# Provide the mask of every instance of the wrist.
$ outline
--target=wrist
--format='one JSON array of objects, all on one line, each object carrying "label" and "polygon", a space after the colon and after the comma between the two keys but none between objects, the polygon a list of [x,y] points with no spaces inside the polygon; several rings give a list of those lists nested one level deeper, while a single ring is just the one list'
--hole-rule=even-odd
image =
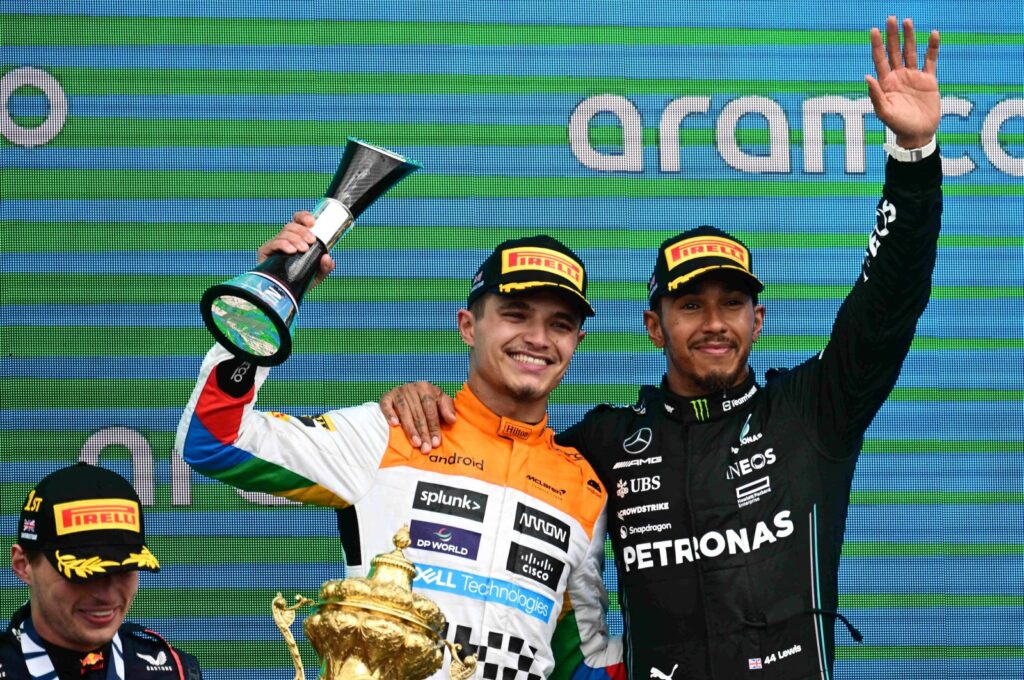
[{"label": "wrist", "polygon": [[902,162],[915,162],[923,159],[929,156],[935,152],[937,147],[936,138],[934,135],[929,138],[922,139],[918,137],[912,138],[897,138],[897,144],[885,143],[884,148],[888,155]]}]

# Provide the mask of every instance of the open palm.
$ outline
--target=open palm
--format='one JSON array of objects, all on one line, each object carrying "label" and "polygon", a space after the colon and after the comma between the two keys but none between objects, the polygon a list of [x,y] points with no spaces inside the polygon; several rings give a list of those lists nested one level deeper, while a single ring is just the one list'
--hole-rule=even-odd
[{"label": "open palm", "polygon": [[878,77],[865,76],[874,110],[879,119],[896,134],[898,144],[907,148],[923,146],[934,136],[939,124],[941,109],[936,72],[940,33],[932,31],[929,37],[923,68],[918,67],[913,25],[910,19],[904,19],[904,43],[901,51],[897,20],[891,15],[886,23],[886,40],[884,46],[879,29],[871,29],[872,57]]}]

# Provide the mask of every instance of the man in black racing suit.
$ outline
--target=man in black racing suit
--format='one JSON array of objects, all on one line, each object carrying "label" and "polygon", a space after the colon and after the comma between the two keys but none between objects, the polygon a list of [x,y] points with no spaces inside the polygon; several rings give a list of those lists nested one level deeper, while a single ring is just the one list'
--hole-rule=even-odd
[{"label": "man in black racing suit", "polygon": [[655,344],[666,349],[667,373],[660,387],[643,386],[635,406],[597,406],[558,440],[583,452],[609,490],[608,528],[614,548],[627,635],[626,653],[631,678],[669,678],[678,664],[683,678],[789,680],[831,677],[834,654],[834,623],[838,615],[838,569],[853,473],[866,429],[894,386],[929,297],[941,216],[941,163],[933,141],[939,118],[939,98],[934,76],[939,34],[932,34],[923,71],[916,70],[912,25],[905,23],[906,51],[901,60],[896,19],[888,18],[888,65],[877,31],[871,39],[880,81],[901,77],[921,88],[909,95],[923,112],[896,113],[868,81],[877,114],[897,134],[899,147],[889,147],[885,185],[859,278],[838,312],[828,343],[820,353],[789,371],[770,371],[762,387],[746,364],[750,347],[760,331],[764,312],[755,299],[762,286],[752,273],[748,249],[722,231],[702,226],[666,241],[659,252],[644,321]]},{"label": "man in black racing suit", "polygon": [[[941,216],[941,162],[934,140],[941,113],[936,74],[939,35],[931,32],[923,69],[918,69],[912,22],[904,20],[905,42],[901,53],[897,19],[888,17],[886,46],[878,29],[871,30],[872,55],[879,78],[866,78],[875,113],[896,135],[896,145],[887,144],[886,180],[860,275],[840,309],[824,350],[791,370],[770,371],[762,387],[746,362],[762,327],[765,310],[756,300],[763,287],[753,273],[749,250],[735,238],[713,227],[697,227],[662,243],[649,288],[650,310],[644,313],[648,335],[666,354],[667,371],[660,387],[643,386],[633,406],[598,406],[557,440],[582,452],[610,491],[607,524],[614,549],[626,636],[625,652],[629,677],[687,680],[831,680],[835,654],[835,620],[844,622],[856,640],[861,636],[838,611],[838,569],[853,473],[866,429],[893,388],[929,298]],[[415,390],[382,399],[385,413],[425,440],[437,434],[432,420],[451,417],[447,402],[422,383]]]}]

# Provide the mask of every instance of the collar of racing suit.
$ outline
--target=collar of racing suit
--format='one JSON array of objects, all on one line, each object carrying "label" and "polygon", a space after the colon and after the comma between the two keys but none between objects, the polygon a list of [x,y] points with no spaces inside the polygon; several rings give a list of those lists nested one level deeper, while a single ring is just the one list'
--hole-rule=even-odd
[{"label": "collar of racing suit", "polygon": [[747,377],[740,384],[725,391],[696,397],[683,397],[672,392],[668,386],[667,377],[663,377],[659,388],[662,406],[669,417],[688,424],[712,421],[727,415],[747,404],[755,395],[760,388],[756,382],[753,368],[748,368]]},{"label": "collar of racing suit", "polygon": [[547,413],[539,423],[532,424],[506,417],[500,416],[492,411],[480,401],[466,383],[455,395],[455,408],[460,418],[465,418],[474,426],[483,432],[493,432],[499,437],[531,443],[536,443],[540,441],[546,436],[550,436],[551,431],[547,427]]}]

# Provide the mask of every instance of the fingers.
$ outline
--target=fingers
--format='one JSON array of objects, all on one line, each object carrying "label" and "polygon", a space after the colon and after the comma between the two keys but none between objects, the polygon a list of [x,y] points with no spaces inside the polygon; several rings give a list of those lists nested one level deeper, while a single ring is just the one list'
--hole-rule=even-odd
[{"label": "fingers", "polygon": [[456,415],[454,401],[448,394],[441,392],[441,395],[438,401],[441,418],[449,425],[454,424],[456,420]]},{"label": "fingers", "polygon": [[937,64],[940,42],[940,33],[936,30],[932,30],[929,36],[928,45],[926,51],[923,71],[935,76],[937,72]]},{"label": "fingers", "polygon": [[889,75],[890,71],[888,59],[883,44],[881,33],[878,28],[872,28],[870,36],[872,51],[872,58],[878,79],[883,80]]},{"label": "fingers", "polygon": [[335,270],[335,263],[332,257],[328,254],[324,254],[321,258],[319,265],[319,270],[313,282],[313,286],[316,286],[329,276]]},{"label": "fingers", "polygon": [[[449,399],[438,387],[426,382],[419,382],[400,385],[384,395],[380,402],[382,411],[392,426],[400,425],[412,444],[425,453],[439,446],[441,433],[439,418],[440,409],[438,403],[441,397]],[[451,420],[446,416],[448,422],[454,422],[454,407],[450,411]]]},{"label": "fingers", "polygon": [[888,16],[886,24],[886,39],[889,67],[893,70],[900,68],[903,62],[900,47],[900,37],[898,27],[898,23],[895,16]]},{"label": "fingers", "polygon": [[272,254],[279,253],[291,254],[305,252],[309,249],[310,245],[317,240],[310,229],[316,221],[310,212],[301,211],[294,214],[291,222],[284,225],[279,233],[262,245],[257,252],[258,262],[262,262]]},{"label": "fingers", "polygon": [[872,103],[874,110],[880,114],[884,115],[887,104],[884,93],[877,79],[869,75],[865,75],[865,80],[868,87],[868,96]]},{"label": "fingers", "polygon": [[[408,385],[399,385],[381,397],[381,407],[391,426],[400,425],[413,446],[423,450],[424,438],[420,436],[419,424],[425,422],[418,399],[410,398],[407,392]],[[416,410],[420,410],[417,416]]]},{"label": "fingers", "polygon": [[912,19],[906,18],[903,22],[904,43],[903,48],[903,62],[906,67],[912,69],[918,69],[918,64],[916,50],[916,43]]}]

